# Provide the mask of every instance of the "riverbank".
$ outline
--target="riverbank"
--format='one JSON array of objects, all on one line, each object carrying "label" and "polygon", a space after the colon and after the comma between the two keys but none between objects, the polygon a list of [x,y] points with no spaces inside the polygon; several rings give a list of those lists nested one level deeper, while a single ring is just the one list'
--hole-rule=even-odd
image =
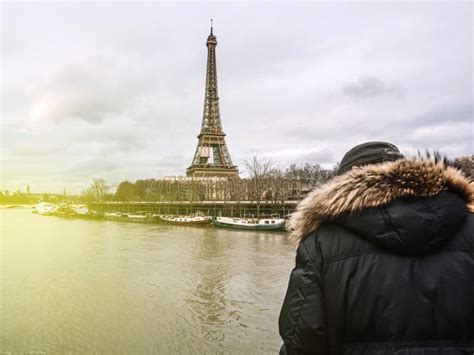
[{"label": "riverbank", "polygon": [[43,202],[38,204],[33,208],[32,212],[42,216],[53,216],[68,219],[109,220],[120,222],[169,224],[189,226],[230,228],[234,229],[257,230],[266,230],[281,231],[285,230],[285,220],[276,215],[255,217],[256,216],[247,216],[243,218],[213,217],[203,215],[200,211],[190,215],[164,215],[148,212],[141,211],[132,213],[116,212],[103,212],[89,209],[84,205],[71,205],[61,204],[57,205],[49,203]]}]

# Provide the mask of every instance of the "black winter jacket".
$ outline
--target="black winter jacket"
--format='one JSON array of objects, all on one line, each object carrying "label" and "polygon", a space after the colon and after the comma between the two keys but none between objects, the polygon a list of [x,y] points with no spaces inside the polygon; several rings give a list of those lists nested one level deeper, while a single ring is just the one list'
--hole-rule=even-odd
[{"label": "black winter jacket", "polygon": [[474,193],[474,185],[458,171],[435,161],[415,159],[403,159],[398,161],[354,169],[311,193],[299,206],[291,221],[294,237],[299,239],[295,267],[291,275],[279,322],[280,333],[284,342],[280,354],[474,354]]}]

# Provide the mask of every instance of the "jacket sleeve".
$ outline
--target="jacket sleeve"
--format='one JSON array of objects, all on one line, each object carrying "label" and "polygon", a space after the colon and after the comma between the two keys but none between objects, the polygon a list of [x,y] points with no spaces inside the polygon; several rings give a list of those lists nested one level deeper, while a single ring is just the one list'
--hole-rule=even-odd
[{"label": "jacket sleeve", "polygon": [[301,242],[297,250],[295,267],[291,273],[287,291],[280,315],[279,320],[279,331],[284,343],[280,351],[280,355],[289,354],[328,354],[327,336],[321,276],[321,269],[319,253],[316,252],[316,244],[314,238],[308,238]]}]

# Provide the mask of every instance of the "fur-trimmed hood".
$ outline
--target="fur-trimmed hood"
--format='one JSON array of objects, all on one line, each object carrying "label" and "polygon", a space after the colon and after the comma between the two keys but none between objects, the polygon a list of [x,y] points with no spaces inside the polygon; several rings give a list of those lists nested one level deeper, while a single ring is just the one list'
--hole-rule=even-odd
[{"label": "fur-trimmed hood", "polygon": [[427,158],[409,158],[385,163],[354,168],[343,175],[336,177],[324,185],[314,190],[303,200],[299,204],[296,211],[292,216],[289,222],[289,227],[292,231],[291,238],[299,241],[315,230],[326,220],[332,220],[347,212],[358,212],[371,207],[376,207],[388,204],[400,197],[427,197],[436,195],[444,191],[450,191],[454,192],[466,201],[467,210],[474,213],[474,182],[469,180],[457,169],[447,166],[444,162]]}]

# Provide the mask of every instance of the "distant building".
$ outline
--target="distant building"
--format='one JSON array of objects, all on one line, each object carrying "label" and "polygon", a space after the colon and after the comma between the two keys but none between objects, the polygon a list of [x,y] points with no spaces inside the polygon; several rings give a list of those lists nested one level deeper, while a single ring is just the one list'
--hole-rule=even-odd
[{"label": "distant building", "polygon": [[219,176],[207,176],[209,177],[203,176],[167,176],[162,179],[165,181],[181,181],[185,182],[200,181],[227,181],[228,179],[227,177]]}]

